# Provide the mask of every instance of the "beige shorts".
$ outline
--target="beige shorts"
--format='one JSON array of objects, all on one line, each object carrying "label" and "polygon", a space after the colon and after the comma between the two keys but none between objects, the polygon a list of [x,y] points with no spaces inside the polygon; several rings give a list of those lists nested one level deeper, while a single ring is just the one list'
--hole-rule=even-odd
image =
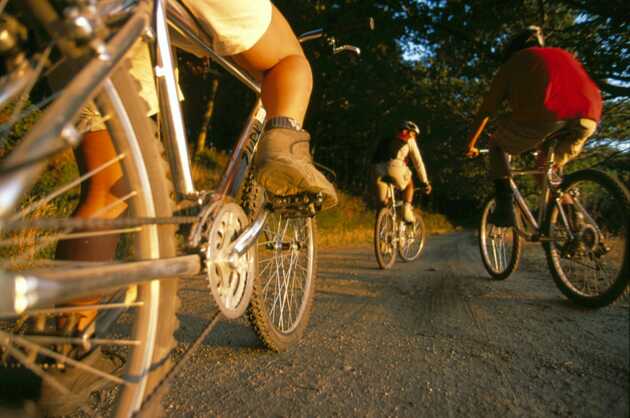
[{"label": "beige shorts", "polygon": [[393,179],[397,188],[401,190],[406,188],[411,180],[412,176],[412,172],[407,166],[404,161],[394,159],[387,162],[380,163],[375,165],[373,174],[375,178],[375,182],[378,198],[380,202],[385,203],[387,200],[388,184],[381,179],[385,176],[389,176]]},{"label": "beige shorts", "polygon": [[597,123],[589,119],[582,119],[532,124],[527,124],[514,121],[508,118],[501,118],[498,122],[498,126],[493,140],[500,146],[502,150],[510,154],[516,155],[529,150],[537,148],[547,138],[552,134],[561,130],[563,134],[559,137],[555,152],[556,156],[556,162],[562,165],[579,154],[586,140],[593,135],[597,127]]},{"label": "beige shorts", "polygon": [[[271,23],[272,7],[270,0],[182,0],[208,32],[212,35],[213,43],[213,49],[220,55],[234,55],[250,49],[264,34]],[[158,101],[149,51],[144,42],[138,42],[129,53],[131,64],[130,74],[140,83],[140,95],[147,103],[149,108],[148,117],[158,113]],[[77,126],[80,131],[92,131],[106,129],[95,106],[91,103],[82,109]],[[180,90],[180,97],[183,97]]]},{"label": "beige shorts", "polygon": [[490,178],[502,178],[508,176],[510,171],[508,161],[502,152],[514,155],[540,147],[544,141],[553,133],[560,131],[560,135],[556,144],[554,160],[557,165],[562,166],[579,155],[587,139],[593,135],[597,128],[597,123],[589,119],[579,119],[546,123],[530,124],[520,123],[507,118],[499,119],[498,126],[493,141],[500,147],[500,151],[491,147]]}]

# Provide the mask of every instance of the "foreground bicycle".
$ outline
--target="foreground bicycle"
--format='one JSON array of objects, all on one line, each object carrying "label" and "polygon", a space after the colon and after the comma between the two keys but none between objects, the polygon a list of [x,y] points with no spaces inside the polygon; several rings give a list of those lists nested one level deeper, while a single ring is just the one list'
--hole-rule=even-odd
[{"label": "foreground bicycle", "polygon": [[[82,383],[86,376],[116,384],[115,416],[129,416],[138,410],[150,417],[160,413],[159,399],[183,361],[170,370],[170,353],[175,344],[178,278],[204,277],[223,317],[239,318],[250,305],[250,318],[267,347],[282,351],[298,341],[308,323],[316,273],[315,216],[323,197],[307,194],[289,197],[266,196],[254,182],[249,170],[266,115],[260,100],[256,101],[216,191],[198,192],[193,185],[175,79],[168,27],[196,53],[209,56],[259,96],[261,88],[244,72],[212,51],[209,37],[180,3],[172,1],[59,1],[29,0],[17,2],[0,1],[0,53],[3,61],[0,82],[0,197],[0,366],[3,370],[29,368],[61,402],[72,398],[72,387]],[[116,148],[117,157],[80,176],[71,152],[88,128],[77,125],[79,111],[93,100]],[[115,164],[121,166],[120,195],[103,209],[122,208],[123,216],[113,219],[69,217],[79,197],[79,189],[98,172]],[[126,55],[141,37],[150,42],[160,102],[159,131],[146,115],[146,103],[139,97],[137,81],[130,77]],[[57,242],[68,239],[119,236],[115,260],[108,262],[79,262],[54,259]],[[301,41],[325,38],[334,52],[360,52],[350,45],[338,45],[320,29],[301,35]],[[108,370],[89,360],[102,351],[122,360],[122,370]],[[89,309],[99,311],[95,319],[81,332],[76,332],[76,314]],[[185,361],[221,318],[218,313],[184,355]],[[63,305],[78,298],[101,295],[100,302],[88,305]],[[176,235],[176,225],[192,224],[191,233],[184,239]],[[200,215],[182,215],[192,206]],[[81,408],[91,416],[95,412],[86,404]]]},{"label": "foreground bicycle", "polygon": [[484,204],[479,230],[479,245],[484,266],[493,279],[504,280],[517,269],[523,249],[523,240],[542,243],[550,271],[557,286],[564,295],[577,304],[593,308],[609,305],[625,292],[630,276],[630,245],[628,238],[630,231],[630,194],[623,184],[602,171],[587,169],[576,171],[562,178],[553,170],[553,157],[556,140],[562,135],[562,131],[545,141],[542,149],[547,149],[548,158],[543,168],[532,170],[512,170],[513,177],[530,175],[544,178],[538,201],[538,214],[535,218],[512,177],[511,186],[514,193],[517,225],[512,228],[496,227],[490,220],[495,207],[494,196]]},{"label": "foreground bicycle", "polygon": [[404,221],[401,213],[402,205],[402,201],[397,201],[395,196],[396,186],[395,180],[385,175],[382,179],[388,186],[388,204],[381,208],[378,212],[376,218],[374,238],[374,245],[375,253],[378,264],[381,269],[388,269],[392,267],[396,260],[396,254],[397,252],[403,260],[408,262],[417,259],[420,255],[424,247],[427,234],[423,219],[420,213],[415,214],[416,219],[414,223],[410,224]]}]

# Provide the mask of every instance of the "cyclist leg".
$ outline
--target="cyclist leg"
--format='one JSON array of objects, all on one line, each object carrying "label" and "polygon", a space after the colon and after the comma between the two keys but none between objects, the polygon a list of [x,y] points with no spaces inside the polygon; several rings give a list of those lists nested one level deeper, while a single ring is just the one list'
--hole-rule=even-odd
[{"label": "cyclist leg", "polygon": [[498,120],[497,129],[490,142],[490,177],[494,182],[496,197],[496,207],[490,220],[495,226],[512,226],[515,222],[515,215],[513,205],[513,194],[510,184],[511,171],[510,166],[510,155],[516,155],[536,147],[549,135],[562,127],[565,122],[523,122],[513,120],[509,115]]},{"label": "cyclist leg", "polygon": [[387,174],[387,163],[378,163],[373,166],[372,174],[375,191],[375,195],[377,199],[377,204],[381,206],[385,206],[389,204],[389,187],[381,178]]},{"label": "cyclist leg", "polygon": [[407,185],[403,190],[403,218],[406,222],[411,223],[415,223],[415,217],[414,210],[412,202],[413,202],[414,190],[413,178],[411,176]]},{"label": "cyclist leg", "polygon": [[[71,217],[115,219],[125,212],[127,204],[120,199],[127,193],[119,182],[122,177],[122,170],[119,163],[113,163],[90,177],[87,181],[82,183],[79,202]],[[84,132],[81,142],[75,151],[75,156],[81,176],[92,171],[114,159],[117,155],[108,132],[96,107],[91,103],[82,109],[78,123],[78,129]],[[64,240],[57,245],[55,257],[58,259],[80,261],[109,261],[114,258],[119,235],[113,234],[98,237]],[[149,51],[145,43],[139,42],[132,49],[130,56],[130,71],[140,84],[140,93],[148,105],[148,116],[157,113],[158,106],[156,91],[153,80]],[[62,317],[59,326],[84,330],[96,316],[96,310],[85,310],[77,313],[74,318]],[[90,305],[98,302],[100,296],[72,301],[68,305]]]},{"label": "cyclist leg", "polygon": [[411,171],[407,166],[404,161],[396,159],[389,161],[387,168],[387,173],[396,183],[396,187],[403,192],[403,202],[402,215],[405,222],[411,223],[415,223],[415,217],[411,203],[413,196],[413,192],[412,175]]},{"label": "cyclist leg", "polygon": [[578,119],[568,122],[563,130],[567,134],[560,137],[556,146],[554,162],[557,167],[561,169],[567,163],[572,160],[580,154],[585,143],[595,132],[597,128],[597,124],[595,121],[588,119]]},{"label": "cyclist leg", "polygon": [[265,131],[261,140],[255,160],[256,176],[259,183],[273,194],[282,195],[290,195],[302,192],[323,193],[325,209],[336,205],[337,199],[335,189],[322,173],[315,168],[310,151],[310,135],[301,127],[308,105],[312,88],[312,76],[310,67],[297,40],[288,23],[274,6],[271,25],[261,39],[249,50],[239,55],[239,59],[246,61],[250,67],[264,71],[262,86],[262,99],[268,114]]},{"label": "cyclist leg", "polygon": [[[595,132],[597,128],[597,123],[593,120],[582,118],[568,121],[564,127],[556,145],[554,155],[554,167],[560,174],[565,165],[580,154],[585,143]],[[562,203],[566,205],[573,205],[573,200],[569,194],[563,194]],[[546,152],[540,152],[537,163],[541,165],[547,161],[547,157]],[[576,211],[569,210],[569,213],[578,214]],[[574,225],[579,224],[579,220],[574,220]]]},{"label": "cyclist leg", "polygon": [[214,49],[220,54],[230,56],[246,70],[261,79],[263,103],[267,112],[265,131],[259,145],[254,163],[258,182],[275,195],[290,195],[302,192],[321,192],[325,198],[324,207],[333,207],[338,200],[333,185],[314,167],[310,150],[310,135],[301,129],[312,91],[312,74],[310,65],[303,52],[299,42],[285,18],[268,0],[247,1],[235,0],[228,2],[216,0],[183,0],[189,8],[213,34]]}]

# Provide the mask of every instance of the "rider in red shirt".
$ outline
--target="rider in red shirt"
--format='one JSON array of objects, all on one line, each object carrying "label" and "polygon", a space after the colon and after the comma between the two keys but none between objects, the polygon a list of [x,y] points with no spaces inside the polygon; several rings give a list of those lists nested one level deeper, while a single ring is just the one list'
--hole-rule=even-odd
[{"label": "rider in red shirt", "polygon": [[[489,118],[494,116],[502,102],[507,100],[512,112],[498,119],[496,131],[490,142],[490,176],[495,182],[497,205],[492,221],[496,226],[510,226],[514,224],[513,197],[509,182],[510,172],[508,154],[517,154],[539,147],[546,138],[560,130],[565,133],[559,140],[555,150],[555,163],[559,168],[579,154],[585,142],[595,131],[601,117],[602,101],[599,89],[573,55],[563,49],[545,47],[541,29],[536,26],[531,26],[512,38],[506,47],[503,64],[499,69],[492,82],[491,87],[479,109],[475,126],[479,127],[469,142],[468,156],[474,156],[479,153],[474,144]],[[544,155],[538,161],[544,161]]]}]

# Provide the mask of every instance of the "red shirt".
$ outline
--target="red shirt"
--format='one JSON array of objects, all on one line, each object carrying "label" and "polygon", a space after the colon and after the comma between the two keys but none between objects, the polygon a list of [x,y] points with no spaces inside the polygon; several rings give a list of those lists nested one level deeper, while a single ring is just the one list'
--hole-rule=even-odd
[{"label": "red shirt", "polygon": [[505,99],[509,100],[513,119],[524,122],[533,122],[537,120],[555,121],[585,118],[600,122],[602,110],[602,99],[599,89],[586,72],[582,65],[568,52],[559,48],[542,48],[535,47],[522,50],[514,54],[506,63],[502,65],[493,80],[492,85],[481,106],[480,113],[484,115],[494,115],[499,104]]}]

